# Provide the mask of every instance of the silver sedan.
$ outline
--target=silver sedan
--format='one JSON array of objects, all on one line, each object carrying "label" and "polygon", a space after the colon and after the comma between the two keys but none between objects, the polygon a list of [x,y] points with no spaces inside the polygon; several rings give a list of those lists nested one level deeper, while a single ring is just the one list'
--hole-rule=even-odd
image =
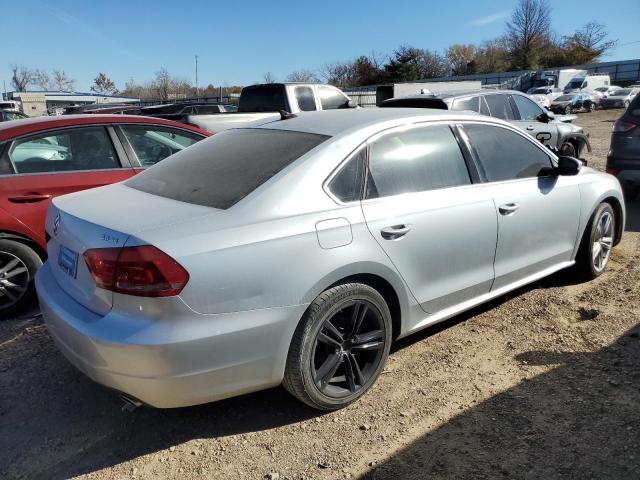
[{"label": "silver sedan", "polygon": [[91,378],[140,402],[157,407],[176,407],[202,403],[283,384],[297,398],[315,408],[329,410],[340,408],[363,396],[381,374],[392,342],[569,266],[585,279],[595,278],[606,268],[612,248],[620,241],[625,221],[625,205],[618,181],[569,157],[559,158],[521,130],[495,118],[450,111],[390,108],[319,112],[286,117],[263,126],[225,131],[182,151],[126,182],[55,198],[47,217],[48,259],[35,278],[46,326],[60,349],[72,363]]}]

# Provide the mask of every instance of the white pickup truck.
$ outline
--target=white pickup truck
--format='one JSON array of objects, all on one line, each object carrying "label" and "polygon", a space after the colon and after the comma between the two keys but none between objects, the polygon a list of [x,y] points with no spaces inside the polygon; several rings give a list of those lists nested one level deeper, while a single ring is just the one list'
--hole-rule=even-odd
[{"label": "white pickup truck", "polygon": [[275,83],[271,84],[260,84],[244,87],[241,92],[237,112],[208,115],[189,115],[185,122],[215,133],[228,129],[242,126],[254,122],[258,124],[263,123],[280,118],[280,111],[295,113],[306,111],[310,111],[351,108],[357,108],[356,103],[334,86],[328,85],[297,83]]}]

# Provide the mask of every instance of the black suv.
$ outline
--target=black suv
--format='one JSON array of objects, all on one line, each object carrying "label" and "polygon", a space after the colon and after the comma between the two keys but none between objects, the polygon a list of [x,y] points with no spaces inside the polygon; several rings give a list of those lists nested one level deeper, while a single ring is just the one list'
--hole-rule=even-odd
[{"label": "black suv", "polygon": [[607,158],[607,172],[613,174],[620,180],[628,200],[634,200],[640,191],[640,94],[631,103],[623,115],[615,122],[612,133],[610,149]]}]

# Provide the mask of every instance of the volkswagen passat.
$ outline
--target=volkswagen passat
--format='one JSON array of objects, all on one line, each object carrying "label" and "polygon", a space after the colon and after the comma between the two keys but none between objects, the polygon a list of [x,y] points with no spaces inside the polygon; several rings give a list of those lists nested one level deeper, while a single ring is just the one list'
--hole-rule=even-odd
[{"label": "volkswagen passat", "polygon": [[178,407],[206,402],[282,384],[295,396],[315,408],[329,410],[343,407],[363,395],[379,377],[393,341],[563,268],[574,266],[588,279],[599,275],[606,267],[612,247],[621,240],[625,208],[618,180],[569,157],[559,158],[524,132],[498,119],[456,112],[415,109],[361,109],[303,114],[255,128],[228,130],[197,144],[125,182],[54,199],[47,218],[49,259],[35,278],[46,325],[60,349],[74,365],[96,381],[155,407]]}]

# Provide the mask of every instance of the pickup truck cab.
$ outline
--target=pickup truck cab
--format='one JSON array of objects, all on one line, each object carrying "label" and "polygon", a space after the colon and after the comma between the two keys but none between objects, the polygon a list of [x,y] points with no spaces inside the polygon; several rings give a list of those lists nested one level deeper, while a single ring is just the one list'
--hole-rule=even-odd
[{"label": "pickup truck cab", "polygon": [[280,118],[279,112],[283,110],[292,113],[311,111],[351,108],[357,108],[356,104],[346,95],[334,86],[326,85],[299,83],[274,83],[272,84],[260,84],[248,86],[242,89],[239,101],[238,111],[233,113],[209,115],[197,115],[189,117],[189,123],[200,128],[214,133],[231,128],[242,126],[252,122],[259,124]]}]

